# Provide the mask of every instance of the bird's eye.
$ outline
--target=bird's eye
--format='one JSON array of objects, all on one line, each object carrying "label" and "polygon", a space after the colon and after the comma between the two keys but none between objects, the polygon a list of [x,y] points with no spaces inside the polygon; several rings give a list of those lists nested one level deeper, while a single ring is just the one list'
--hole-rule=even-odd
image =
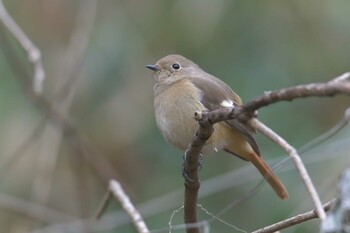
[{"label": "bird's eye", "polygon": [[178,70],[181,68],[180,65],[181,64],[176,63],[175,62],[172,66],[173,69]]}]

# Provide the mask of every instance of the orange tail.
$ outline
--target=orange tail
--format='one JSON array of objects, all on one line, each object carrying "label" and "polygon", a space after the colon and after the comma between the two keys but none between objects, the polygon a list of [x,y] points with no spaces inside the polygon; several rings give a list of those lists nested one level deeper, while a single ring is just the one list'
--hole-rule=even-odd
[{"label": "orange tail", "polygon": [[270,185],[274,190],[277,195],[282,199],[287,199],[288,197],[288,193],[286,189],[279,179],[278,178],[271,170],[268,166],[259,156],[254,153],[255,154],[252,154],[251,160],[250,160],[253,164],[259,171]]}]

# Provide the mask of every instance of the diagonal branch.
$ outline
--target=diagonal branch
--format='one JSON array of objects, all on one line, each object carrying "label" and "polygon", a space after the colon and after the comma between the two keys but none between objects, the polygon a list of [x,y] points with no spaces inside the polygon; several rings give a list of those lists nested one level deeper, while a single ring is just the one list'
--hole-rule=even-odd
[{"label": "diagonal branch", "polygon": [[107,207],[112,196],[113,195],[120,203],[122,207],[130,217],[138,232],[139,233],[148,233],[150,232],[142,217],[138,211],[130,200],[130,199],[124,191],[120,183],[114,180],[110,180],[108,190],[106,194],[101,203],[101,205],[97,212],[97,216],[98,220],[100,218]]},{"label": "diagonal branch", "polygon": [[39,49],[37,48],[23,31],[16,23],[8,13],[5,8],[2,0],[0,0],[0,19],[6,27],[17,40],[23,48],[28,54],[28,60],[32,63],[34,68],[33,89],[36,94],[41,94],[43,87],[43,83],[45,79],[45,74],[43,66],[41,53]]},{"label": "diagonal branch", "polygon": [[268,127],[256,119],[251,119],[254,124],[254,128],[256,129],[265,136],[271,139],[278,145],[285,150],[292,159],[299,174],[314,204],[317,213],[319,217],[322,221],[326,219],[326,215],[321,201],[310,177],[296,149],[293,147],[285,140],[273,131]]},{"label": "diagonal branch", "polygon": [[[262,228],[252,232],[253,233],[272,233],[301,223],[318,217],[317,210],[313,210],[308,212],[294,216],[290,218],[284,220]],[[333,199],[325,204],[323,206],[324,211],[329,211],[331,207],[336,201],[337,200]]]}]

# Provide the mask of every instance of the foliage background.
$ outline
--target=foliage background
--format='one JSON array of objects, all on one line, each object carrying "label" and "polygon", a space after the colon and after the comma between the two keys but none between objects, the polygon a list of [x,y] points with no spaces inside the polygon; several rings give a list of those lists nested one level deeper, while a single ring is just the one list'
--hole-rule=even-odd
[{"label": "foliage background", "polygon": [[[159,58],[172,53],[182,54],[199,64],[203,69],[227,82],[246,101],[267,91],[310,82],[324,82],[349,70],[350,52],[350,24],[348,14],[350,7],[347,1],[319,1],[315,3],[300,1],[275,1],[183,0],[117,1],[106,0],[97,2],[96,17],[84,57],[78,64],[71,105],[66,113],[90,146],[96,149],[95,158],[97,162],[102,156],[115,171],[113,177],[120,181],[133,201],[140,209],[150,229],[165,228],[173,211],[181,206],[183,182],[181,174],[182,153],[167,145],[156,128],[153,114],[152,73],[144,65],[155,63]],[[117,203],[112,203],[103,219],[84,228],[73,226],[48,230],[53,224],[88,218],[94,214],[107,186],[107,179],[99,177],[94,168],[72,148],[70,133],[65,133],[61,142],[52,136],[60,127],[48,120],[44,121],[47,127],[34,136],[30,136],[46,114],[26,93],[23,83],[13,68],[4,50],[9,46],[15,47],[17,54],[28,68],[27,58],[1,24],[1,29],[10,38],[11,44],[0,43],[0,201],[0,224],[2,232],[41,232],[83,232],[136,232]],[[75,28],[78,11],[87,2],[63,0],[7,0],[3,1],[9,12],[42,52],[47,79],[45,83],[44,96],[51,101],[55,100],[55,93],[65,69],[63,56]],[[272,105],[259,111],[259,118],[294,145],[298,147],[327,131],[341,119],[345,108],[349,106],[349,97],[339,96],[332,98],[313,98]],[[250,231],[313,208],[309,198],[295,170],[290,162],[278,173],[289,191],[290,199],[281,202],[266,185],[253,197],[232,207],[220,217],[239,228]],[[255,169],[239,159],[220,153],[206,157],[200,175],[202,181],[234,171],[239,171],[223,185],[226,189],[220,190],[221,185],[202,184],[200,203],[215,215],[232,202],[240,198],[260,181]],[[349,163],[349,143],[350,129],[347,127],[333,138],[302,155],[323,201],[329,200],[335,195],[337,177]],[[276,145],[258,135],[264,158],[274,164],[286,156]],[[52,220],[36,217],[34,208],[27,208],[21,201],[46,207],[70,217],[64,220],[45,211],[39,212]],[[315,220],[289,229],[284,232],[317,232],[319,222]],[[211,232],[235,232],[232,228],[214,220],[210,224]],[[172,224],[182,224],[182,212],[175,216]],[[33,138],[27,148],[15,153],[29,138]],[[42,158],[52,158],[52,167],[47,168]],[[244,179],[251,180],[239,185],[233,184]],[[205,213],[201,212],[201,219],[211,219]],[[169,194],[168,199],[160,198]]]}]

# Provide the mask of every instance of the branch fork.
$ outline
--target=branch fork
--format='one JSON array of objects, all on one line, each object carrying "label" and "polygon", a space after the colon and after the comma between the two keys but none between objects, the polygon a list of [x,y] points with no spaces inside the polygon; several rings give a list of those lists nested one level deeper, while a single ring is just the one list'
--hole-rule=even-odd
[{"label": "branch fork", "polygon": [[[281,101],[291,101],[297,98],[302,98],[314,96],[323,97],[329,97],[339,94],[350,95],[350,71],[342,75],[331,80],[325,83],[314,83],[286,88],[276,91],[265,92],[265,94],[252,100],[241,106],[237,106],[233,108],[223,108],[212,111],[195,112],[194,119],[198,121],[199,125],[199,129],[193,139],[185,153],[184,171],[190,179],[185,179],[185,223],[188,224],[198,223],[197,212],[197,204],[198,192],[200,184],[198,176],[198,163],[201,151],[207,139],[209,139],[213,131],[213,124],[222,121],[232,119],[236,119],[244,123],[248,123],[258,131],[262,133],[284,149],[292,159],[306,187],[315,206],[318,217],[323,221],[327,217],[316,190],[306,169],[296,149],[290,145],[281,137],[255,118],[257,109]],[[187,233],[198,233],[200,228],[187,228]]]}]

